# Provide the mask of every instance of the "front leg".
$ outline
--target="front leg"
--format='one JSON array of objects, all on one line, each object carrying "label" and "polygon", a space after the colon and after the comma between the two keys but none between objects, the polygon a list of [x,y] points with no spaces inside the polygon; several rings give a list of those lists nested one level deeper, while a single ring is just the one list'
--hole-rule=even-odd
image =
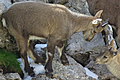
[{"label": "front leg", "polygon": [[63,65],[69,65],[69,63],[68,59],[67,59],[63,49],[64,47],[64,42],[60,42],[57,46],[57,47],[59,53],[59,57]]},{"label": "front leg", "polygon": [[54,54],[50,53],[51,52],[46,51],[46,56],[47,56],[45,68],[46,74],[47,76],[52,78],[53,76],[52,71],[53,73],[52,65],[52,61],[54,57]]},{"label": "front leg", "polygon": [[48,39],[47,46],[46,56],[47,56],[46,62],[45,66],[46,74],[48,77],[53,77],[52,71],[53,73],[52,65],[52,61],[54,57],[54,52],[55,46],[57,42],[55,41],[53,40],[55,39],[50,38],[52,39]]}]

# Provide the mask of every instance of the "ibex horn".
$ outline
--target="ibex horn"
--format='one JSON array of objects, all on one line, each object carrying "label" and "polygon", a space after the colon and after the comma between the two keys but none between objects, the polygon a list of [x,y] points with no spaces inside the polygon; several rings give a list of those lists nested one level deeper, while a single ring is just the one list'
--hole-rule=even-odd
[{"label": "ibex horn", "polygon": [[108,50],[109,52],[112,48],[111,46],[110,49]]},{"label": "ibex horn", "polygon": [[102,27],[106,26],[108,24],[109,18],[103,22]]}]

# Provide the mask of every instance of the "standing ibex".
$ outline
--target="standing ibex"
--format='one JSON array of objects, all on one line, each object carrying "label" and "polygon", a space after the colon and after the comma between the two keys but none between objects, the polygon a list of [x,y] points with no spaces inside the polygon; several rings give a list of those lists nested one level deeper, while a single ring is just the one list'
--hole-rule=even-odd
[{"label": "standing ibex", "polygon": [[[3,24],[14,37],[16,40],[18,46],[21,53],[21,56],[23,60],[23,62],[25,66],[25,70],[29,75],[33,76],[34,74],[33,70],[31,69],[27,59],[27,54],[37,63],[43,63],[42,58],[41,60],[37,54],[36,54],[31,46],[31,40],[36,39],[47,39],[47,50],[46,52],[47,58],[45,66],[46,73],[51,75],[52,71],[53,72],[52,66],[52,62],[54,55],[54,51],[56,45],[60,54],[59,57],[64,65],[69,63],[64,53],[63,49],[64,45],[64,41],[65,41],[70,38],[71,35],[77,32],[81,31],[85,31],[88,30],[92,32],[89,34],[87,34],[84,32],[84,38],[89,41],[90,40],[94,37],[94,35],[102,31],[103,29],[104,24],[101,23],[102,19],[100,19],[100,18],[102,11],[102,10],[98,12],[95,16],[89,16],[81,14],[76,13],[71,11],[64,6],[56,4],[37,3],[35,2],[23,2],[21,3],[17,3],[11,6],[2,16],[2,20]],[[85,36],[90,35],[87,37]]]},{"label": "standing ibex", "polygon": [[97,63],[102,64],[106,64],[107,67],[111,73],[115,76],[120,79],[120,49],[117,50],[113,45],[114,39],[113,39],[110,44],[109,46],[105,46],[102,50],[101,52],[97,57],[95,61]]}]

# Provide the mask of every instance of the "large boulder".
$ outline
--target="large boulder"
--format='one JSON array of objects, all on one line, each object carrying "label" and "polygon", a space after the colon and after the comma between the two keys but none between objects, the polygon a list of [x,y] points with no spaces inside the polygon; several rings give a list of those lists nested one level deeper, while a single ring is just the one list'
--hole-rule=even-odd
[{"label": "large boulder", "polygon": [[71,37],[68,41],[68,46],[66,48],[66,53],[72,57],[84,66],[88,63],[92,56],[94,59],[95,55],[96,54],[100,53],[100,52],[102,48],[105,44],[104,45],[104,41],[102,37],[101,33],[100,33],[96,35],[95,36],[90,42],[86,42],[83,37],[82,32],[78,32],[80,33],[77,33],[71,36]]},{"label": "large boulder", "polygon": [[67,1],[69,2],[64,5],[66,6],[71,10],[75,12],[81,13],[85,14],[90,15],[90,14],[88,10],[88,6],[86,0],[69,0]]},{"label": "large boulder", "polygon": [[22,79],[19,75],[18,73],[11,73],[3,74],[1,70],[3,69],[0,69],[1,73],[0,71],[0,80],[22,80]]}]

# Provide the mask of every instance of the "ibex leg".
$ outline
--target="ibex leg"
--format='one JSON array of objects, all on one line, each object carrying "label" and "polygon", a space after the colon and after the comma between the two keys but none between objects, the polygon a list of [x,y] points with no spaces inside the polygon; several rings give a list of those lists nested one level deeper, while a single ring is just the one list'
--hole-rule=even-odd
[{"label": "ibex leg", "polygon": [[43,62],[42,58],[37,55],[34,51],[32,41],[31,39],[28,43],[28,49],[27,53],[29,56],[29,57],[33,59],[35,63],[39,64],[43,64],[44,66],[45,60]]},{"label": "ibex leg", "polygon": [[59,53],[59,57],[63,65],[69,65],[69,63],[68,59],[67,59],[63,49],[64,47],[64,42],[60,42],[57,46],[57,47]]}]

